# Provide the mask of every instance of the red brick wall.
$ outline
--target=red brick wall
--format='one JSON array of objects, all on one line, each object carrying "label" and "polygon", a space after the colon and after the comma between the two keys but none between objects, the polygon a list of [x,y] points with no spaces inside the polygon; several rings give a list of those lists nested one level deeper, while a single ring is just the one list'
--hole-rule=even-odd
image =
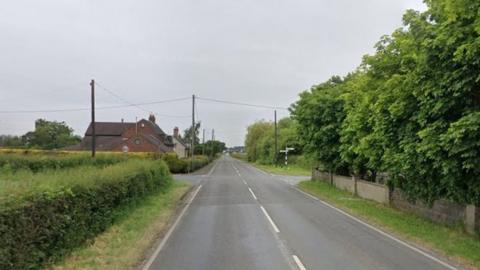
[{"label": "red brick wall", "polygon": [[[156,145],[151,144],[148,140],[144,139],[142,136],[138,136],[138,137],[133,136],[117,147],[114,151],[123,151],[122,147],[126,145],[129,149],[129,152],[155,152],[159,151],[159,150]],[[139,145],[135,144],[135,139],[138,139],[137,138],[141,141]]]},{"label": "red brick wall", "polygon": [[[140,121],[137,126],[137,128],[133,127],[125,131],[122,137],[129,139],[125,141],[113,151],[123,151],[122,147],[125,145],[129,147],[129,152],[155,152],[159,151],[158,147],[142,137],[142,135],[147,136],[151,135],[155,135],[155,131],[152,125],[146,121]],[[135,144],[135,139],[138,138],[141,142],[139,145]]]}]

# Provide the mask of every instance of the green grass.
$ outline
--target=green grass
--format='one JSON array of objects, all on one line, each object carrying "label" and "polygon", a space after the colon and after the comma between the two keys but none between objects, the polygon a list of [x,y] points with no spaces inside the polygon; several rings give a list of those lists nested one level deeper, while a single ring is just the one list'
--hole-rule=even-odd
[{"label": "green grass", "polygon": [[477,236],[472,236],[465,233],[461,226],[451,227],[434,223],[415,215],[394,209],[386,205],[359,198],[345,191],[333,187],[326,182],[316,181],[305,181],[299,183],[299,187],[303,190],[343,209],[352,214],[360,217],[368,222],[416,243],[425,246],[475,269],[480,269],[480,238]]},{"label": "green grass", "polygon": [[[278,165],[280,166],[261,164],[257,162],[249,162],[249,163],[258,168],[267,172],[274,174],[282,175],[299,176],[311,176],[311,170],[296,164],[292,164],[288,166]],[[248,162],[246,153],[232,153],[231,155],[232,157],[243,161]]]},{"label": "green grass", "polygon": [[230,155],[231,157],[245,161],[249,161],[247,159],[247,155],[244,153],[231,153]]},{"label": "green grass", "polygon": [[282,175],[301,176],[311,176],[311,170],[301,167],[297,165],[281,166],[267,165],[255,163],[251,164],[262,170],[266,171],[270,173]]},{"label": "green grass", "polygon": [[176,204],[189,188],[188,184],[181,182],[174,182],[165,192],[161,192],[147,197],[120,209],[115,224],[106,231],[98,236],[88,245],[75,250],[63,261],[48,268],[55,269],[136,269],[144,258],[145,254],[155,242],[156,238],[165,230],[168,222],[175,210]]}]

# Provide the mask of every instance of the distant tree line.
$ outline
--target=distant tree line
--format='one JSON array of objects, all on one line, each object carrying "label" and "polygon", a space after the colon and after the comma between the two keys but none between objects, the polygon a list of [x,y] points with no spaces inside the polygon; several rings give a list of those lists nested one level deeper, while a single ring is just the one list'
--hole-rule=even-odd
[{"label": "distant tree line", "polygon": [[[389,174],[389,184],[400,188],[412,198],[420,198],[430,202],[441,197],[461,203],[480,203],[480,0],[427,0],[428,11],[423,12],[409,11],[403,17],[404,26],[389,36],[385,36],[376,44],[376,54],[365,56],[359,68],[344,78],[335,77],[302,93],[299,100],[291,107],[292,119],[297,122],[298,139],[305,153],[320,162],[324,169],[343,174],[355,174],[374,181],[380,171]],[[253,158],[263,157],[264,146],[259,142],[249,155]]]},{"label": "distant tree line", "polygon": [[[201,128],[201,122],[196,122],[194,128],[194,139],[195,143],[194,150],[196,155],[200,155],[215,156],[215,155],[223,152],[226,148],[226,143],[216,140],[209,140],[202,144],[199,136],[199,132]],[[190,128],[185,129],[183,139],[189,144],[191,144],[192,138],[192,127],[188,127]]]},{"label": "distant tree line", "polygon": [[0,135],[0,147],[11,148],[27,148],[50,149],[59,149],[67,146],[76,144],[80,142],[81,138],[73,134],[73,129],[68,126],[65,122],[49,121],[42,119],[38,119],[35,123],[35,130],[20,136],[8,135]]},{"label": "distant tree line", "polygon": [[195,153],[196,155],[200,155],[215,156],[215,155],[223,152],[226,148],[226,147],[225,143],[217,140],[210,140],[203,143],[201,143],[196,146],[195,147]]}]

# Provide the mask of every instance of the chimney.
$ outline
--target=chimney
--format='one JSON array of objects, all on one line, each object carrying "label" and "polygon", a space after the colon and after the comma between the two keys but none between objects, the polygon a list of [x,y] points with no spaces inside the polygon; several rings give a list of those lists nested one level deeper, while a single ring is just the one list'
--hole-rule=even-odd
[{"label": "chimney", "polygon": [[149,121],[152,121],[150,122],[155,123],[156,119],[154,115],[154,114],[151,113],[149,116]]},{"label": "chimney", "polygon": [[124,123],[124,119],[122,117],[121,119],[121,123]]},{"label": "chimney", "polygon": [[179,128],[177,127],[175,127],[173,131],[173,135],[174,137],[178,137],[179,135]]}]

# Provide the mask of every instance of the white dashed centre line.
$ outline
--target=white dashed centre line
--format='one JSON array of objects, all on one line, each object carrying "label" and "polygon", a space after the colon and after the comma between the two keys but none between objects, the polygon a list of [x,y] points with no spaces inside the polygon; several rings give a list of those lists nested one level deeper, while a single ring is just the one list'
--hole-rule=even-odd
[{"label": "white dashed centre line", "polygon": [[267,218],[268,220],[271,224],[275,232],[278,233],[280,232],[278,228],[263,206],[261,206],[260,205],[261,209]]},{"label": "white dashed centre line", "polygon": [[300,270],[306,270],[305,266],[303,264],[300,260],[296,255],[292,255],[293,258],[295,262]]},{"label": "white dashed centre line", "polygon": [[258,200],[256,196],[250,187],[248,188],[251,194],[255,200]]}]

